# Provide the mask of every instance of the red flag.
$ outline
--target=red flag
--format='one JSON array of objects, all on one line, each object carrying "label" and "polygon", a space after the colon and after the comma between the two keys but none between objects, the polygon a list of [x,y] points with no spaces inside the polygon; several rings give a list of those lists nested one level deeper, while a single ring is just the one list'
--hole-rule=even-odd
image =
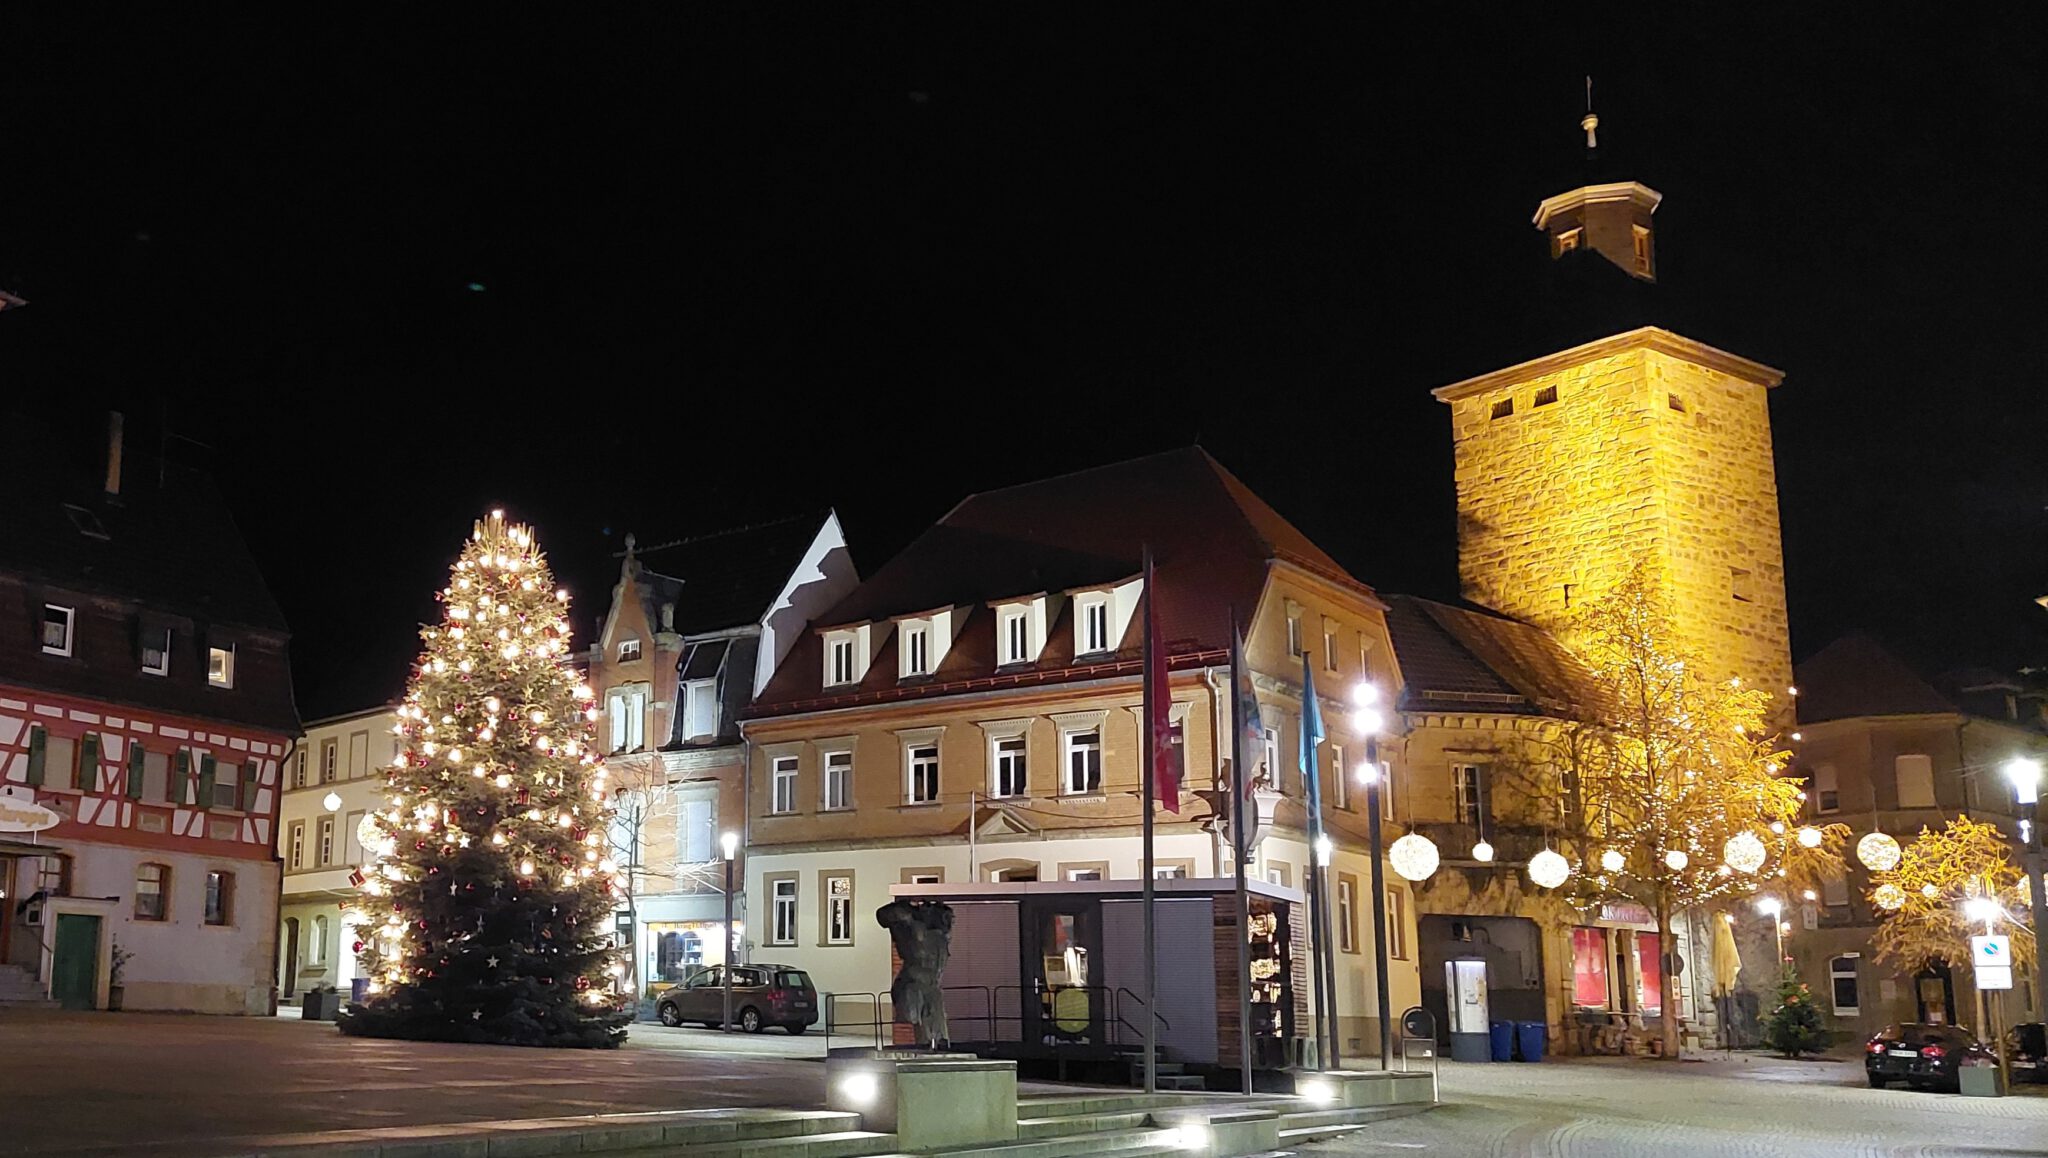
[{"label": "red flag", "polygon": [[1171,723],[1171,702],[1165,645],[1159,629],[1158,604],[1152,558],[1148,549],[1145,555],[1145,604],[1144,707],[1152,741],[1151,750],[1154,795],[1165,811],[1178,815],[1180,811],[1180,754],[1179,739]]}]

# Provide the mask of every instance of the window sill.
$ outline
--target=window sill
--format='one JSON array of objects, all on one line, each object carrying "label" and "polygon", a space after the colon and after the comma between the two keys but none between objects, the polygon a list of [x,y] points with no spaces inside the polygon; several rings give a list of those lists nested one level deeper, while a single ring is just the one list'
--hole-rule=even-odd
[{"label": "window sill", "polygon": [[907,801],[894,807],[900,810],[916,810],[937,809],[946,806],[944,801],[929,801],[923,802]]},{"label": "window sill", "polygon": [[1051,799],[1057,802],[1100,802],[1108,800],[1108,796],[1105,792],[1095,791],[1096,792],[1061,794]]},{"label": "window sill", "polygon": [[845,813],[849,813],[855,811],[854,806],[821,806],[817,812],[834,814]]},{"label": "window sill", "polygon": [[790,811],[772,811],[763,815],[768,818],[781,817],[790,817],[804,815],[801,811],[792,810]]}]

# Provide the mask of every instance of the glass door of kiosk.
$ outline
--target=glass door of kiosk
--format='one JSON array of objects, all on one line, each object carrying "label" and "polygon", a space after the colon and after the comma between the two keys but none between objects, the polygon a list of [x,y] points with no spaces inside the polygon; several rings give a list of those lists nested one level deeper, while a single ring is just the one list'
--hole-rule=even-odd
[{"label": "glass door of kiosk", "polygon": [[1024,1040],[1046,1046],[1078,1043],[1105,1044],[1103,1019],[1106,1006],[1101,981],[1101,904],[1093,897],[1032,896],[1020,903]]}]

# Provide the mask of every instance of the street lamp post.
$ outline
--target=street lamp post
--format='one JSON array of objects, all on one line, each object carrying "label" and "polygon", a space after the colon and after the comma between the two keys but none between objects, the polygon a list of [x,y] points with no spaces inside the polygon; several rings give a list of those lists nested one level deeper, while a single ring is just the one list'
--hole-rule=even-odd
[{"label": "street lamp post", "polygon": [[729,831],[722,834],[721,839],[725,873],[724,892],[724,924],[723,928],[724,946],[722,954],[723,983],[721,1032],[730,1034],[732,1019],[732,991],[734,944],[733,934],[735,878],[735,860],[739,837],[737,833]]},{"label": "street lamp post", "polygon": [[2039,759],[2021,756],[2007,760],[2003,770],[2013,788],[2020,813],[2019,821],[2024,865],[2031,896],[2032,920],[2036,941],[2036,977],[2032,992],[2037,1021],[2048,1008],[2048,955],[2042,948],[2044,938],[2048,938],[2048,888],[2048,874],[2044,874],[2043,838],[2039,829],[2037,815],[2040,790],[2043,778],[2043,765]]},{"label": "street lamp post", "polygon": [[1390,1005],[1389,966],[1381,821],[1383,780],[1377,748],[1378,736],[1384,725],[1384,716],[1378,707],[1379,689],[1370,682],[1362,682],[1353,689],[1353,730],[1365,739],[1366,758],[1358,773],[1365,786],[1368,815],[1368,849],[1372,894],[1377,1011],[1381,1037],[1380,1061],[1382,1070],[1390,1069],[1393,1034]]}]

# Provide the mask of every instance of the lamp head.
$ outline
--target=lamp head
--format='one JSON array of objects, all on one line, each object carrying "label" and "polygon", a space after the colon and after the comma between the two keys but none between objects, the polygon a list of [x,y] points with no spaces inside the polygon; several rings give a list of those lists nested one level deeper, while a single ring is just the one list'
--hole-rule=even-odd
[{"label": "lamp head", "polygon": [[1369,681],[1362,681],[1352,687],[1351,698],[1354,707],[1359,708],[1372,707],[1378,703],[1380,696],[1378,686]]},{"label": "lamp head", "polygon": [[1757,900],[1757,910],[1764,915],[1774,918],[1778,917],[1783,911],[1782,902],[1774,896],[1768,896]]},{"label": "lamp head", "polygon": [[2006,761],[2003,767],[2004,774],[2013,787],[2017,802],[2024,804],[2038,803],[2039,793],[2043,772],[2042,762],[2037,758],[2025,756],[2016,756]]},{"label": "lamp head", "polygon": [[1993,898],[1979,895],[1967,898],[1963,903],[1964,914],[1971,922],[1982,922],[1988,925],[2003,915],[2003,907]]},{"label": "lamp head", "polygon": [[1328,867],[1331,862],[1334,847],[1332,839],[1326,835],[1316,837],[1315,846],[1316,863],[1320,867]]},{"label": "lamp head", "polygon": [[720,841],[724,859],[730,861],[734,859],[740,839],[739,834],[730,830],[721,835]]},{"label": "lamp head", "polygon": [[1351,714],[1351,724],[1355,733],[1364,737],[1373,737],[1379,735],[1383,729],[1385,721],[1383,713],[1375,707],[1359,707]]}]

